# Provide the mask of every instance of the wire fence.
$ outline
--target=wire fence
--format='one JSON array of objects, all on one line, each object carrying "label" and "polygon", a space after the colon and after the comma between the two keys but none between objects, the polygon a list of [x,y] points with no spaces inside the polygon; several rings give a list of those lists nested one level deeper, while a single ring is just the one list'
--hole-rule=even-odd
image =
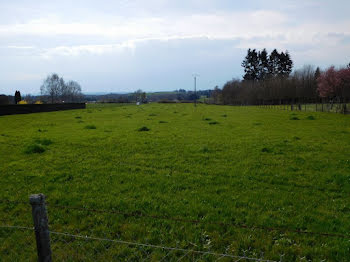
[{"label": "wire fence", "polygon": [[[227,238],[224,234],[228,227],[240,228],[248,231],[244,234],[251,238],[254,233],[261,230],[261,234],[267,234],[273,231],[280,235],[290,233],[318,238],[323,237],[327,239],[344,239],[349,243],[350,235],[330,232],[318,232],[289,228],[269,227],[212,221],[146,214],[139,211],[125,212],[114,210],[97,209],[80,206],[65,206],[48,203],[47,205],[50,222],[48,226],[49,242],[52,254],[52,259],[58,261],[206,261],[287,261],[307,259],[307,256],[287,256],[282,252],[267,259],[263,251],[257,251],[257,247],[251,247],[243,243],[238,243],[242,247],[239,249],[229,241],[220,241],[220,238]],[[2,211],[11,210],[11,217],[1,216],[0,223],[0,261],[36,261],[36,245],[38,229],[32,226],[35,221],[35,214],[31,215],[30,206],[27,202],[2,200],[2,203],[7,205]],[[218,237],[219,244],[210,243],[214,239],[209,239],[205,232],[198,233],[200,239],[196,241],[190,241],[183,237],[194,227],[194,232],[198,231],[197,225],[203,225],[207,227],[216,226],[223,229]],[[175,232],[168,223],[178,222],[181,228]],[[158,237],[153,237],[152,228],[158,230],[160,224],[166,231],[158,231]],[[159,235],[168,231],[169,237]],[[13,210],[19,216],[13,217]],[[128,219],[134,219],[131,221],[122,221]],[[100,216],[105,213],[109,216]]]},{"label": "wire fence", "polygon": [[338,102],[330,103],[332,102],[325,103],[327,102],[311,103],[305,103],[300,102],[300,103],[277,104],[265,104],[259,105],[260,108],[277,109],[289,111],[320,112],[336,113],[345,114],[350,114],[350,103],[342,103]]}]

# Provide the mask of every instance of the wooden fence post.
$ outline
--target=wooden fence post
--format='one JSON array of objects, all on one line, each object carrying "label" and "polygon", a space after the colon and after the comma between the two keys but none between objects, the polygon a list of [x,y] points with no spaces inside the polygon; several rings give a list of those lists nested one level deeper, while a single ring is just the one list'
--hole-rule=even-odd
[{"label": "wooden fence post", "polygon": [[30,195],[30,203],[32,206],[32,214],[35,232],[37,248],[38,260],[40,262],[52,262],[51,256],[50,237],[48,225],[48,219],[46,207],[45,202],[45,195],[41,194]]}]

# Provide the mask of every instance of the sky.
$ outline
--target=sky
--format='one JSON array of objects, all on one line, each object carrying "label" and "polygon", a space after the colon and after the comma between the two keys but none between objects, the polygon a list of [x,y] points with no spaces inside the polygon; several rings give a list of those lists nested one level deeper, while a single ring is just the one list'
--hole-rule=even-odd
[{"label": "sky", "polygon": [[132,92],[138,89],[146,91],[170,91],[178,89],[193,90],[193,74],[199,74],[196,86],[200,89],[208,89],[223,85],[228,80],[242,77],[243,71],[241,65],[248,48],[265,49],[270,52],[275,48],[281,51],[288,50],[294,62],[294,69],[309,64],[325,68],[331,65],[340,66],[350,63],[350,0],[283,0],[248,0],[244,1],[228,0],[110,0],[74,0],[47,1],[41,0],[0,0],[0,94],[14,94],[15,90],[20,90],[22,94],[38,94],[43,81],[50,73],[57,73],[66,80],[74,80],[80,83],[84,93],[109,92]]}]

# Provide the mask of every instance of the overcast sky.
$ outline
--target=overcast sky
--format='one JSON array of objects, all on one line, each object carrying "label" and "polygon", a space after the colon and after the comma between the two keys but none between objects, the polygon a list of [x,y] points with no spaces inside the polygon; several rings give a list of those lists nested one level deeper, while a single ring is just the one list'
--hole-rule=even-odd
[{"label": "overcast sky", "polygon": [[282,0],[257,0],[253,1],[215,0],[126,0],[100,1],[78,0],[73,1],[63,0],[58,1],[36,0],[9,1],[0,0],[0,93],[11,94],[17,89],[24,93],[39,93],[41,83],[48,74],[56,72],[67,80],[76,80],[81,84],[84,92],[130,92],[140,88],[146,91],[175,90],[180,88],[193,89],[192,73],[200,74],[198,85],[200,89],[209,89],[217,85],[221,86],[228,80],[242,76],[243,71],[240,65],[248,48],[288,50],[297,68],[305,64],[312,64],[323,68],[330,65],[340,66],[350,63],[350,0]]}]

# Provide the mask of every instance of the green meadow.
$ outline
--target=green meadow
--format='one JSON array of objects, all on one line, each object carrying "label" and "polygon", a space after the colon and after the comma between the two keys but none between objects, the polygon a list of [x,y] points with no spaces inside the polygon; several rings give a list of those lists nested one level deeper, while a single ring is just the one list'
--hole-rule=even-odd
[{"label": "green meadow", "polygon": [[[253,257],[286,261],[305,260],[350,261],[350,116],[332,113],[310,112],[294,112],[266,108],[183,104],[152,104],[140,105],[96,104],[87,105],[87,109],[0,117],[0,225],[32,227],[31,210],[28,199],[31,194],[44,193],[47,199],[50,229],[54,231],[141,243]],[[51,233],[51,244],[54,261],[140,261],[144,259],[151,261],[177,261],[184,254],[147,247],[139,247],[110,242],[86,240]],[[0,227],[0,261],[36,261],[34,231]],[[181,261],[215,261],[216,256],[190,254]],[[316,234],[300,233],[294,231],[312,232]],[[231,261],[228,257],[220,261]]]}]

